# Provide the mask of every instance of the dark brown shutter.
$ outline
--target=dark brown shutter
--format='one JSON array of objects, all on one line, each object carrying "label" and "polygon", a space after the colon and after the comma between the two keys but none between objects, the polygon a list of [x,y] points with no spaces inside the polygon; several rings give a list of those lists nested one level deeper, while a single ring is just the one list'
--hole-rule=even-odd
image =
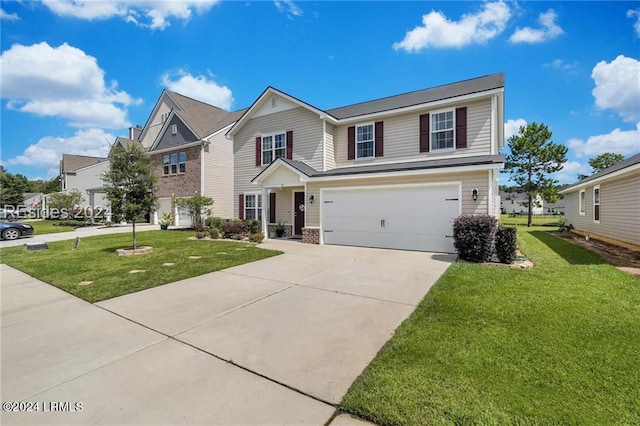
[{"label": "dark brown shutter", "polygon": [[262,138],[260,137],[256,137],[255,142],[255,153],[256,159],[255,157],[256,166],[261,166],[262,164]]},{"label": "dark brown shutter", "polygon": [[348,128],[348,160],[352,160],[355,159],[355,126],[352,126]]},{"label": "dark brown shutter", "polygon": [[238,215],[239,219],[244,220],[244,194],[240,193],[238,199]]},{"label": "dark brown shutter", "polygon": [[383,127],[383,122],[381,121],[375,123],[375,157],[382,157],[383,155],[383,136],[384,132]]},{"label": "dark brown shutter", "polygon": [[465,148],[467,147],[467,107],[460,107],[462,108],[457,108],[455,113],[456,115],[456,149]]},{"label": "dark brown shutter", "polygon": [[286,158],[290,160],[292,159],[293,153],[293,131],[287,131],[286,134]]},{"label": "dark brown shutter", "polygon": [[269,223],[276,223],[276,194],[277,193],[273,192],[269,194]]},{"label": "dark brown shutter", "polygon": [[420,143],[420,152],[430,152],[429,139],[430,128],[429,130],[430,123],[430,119],[429,114],[420,115],[420,129],[419,133]]}]

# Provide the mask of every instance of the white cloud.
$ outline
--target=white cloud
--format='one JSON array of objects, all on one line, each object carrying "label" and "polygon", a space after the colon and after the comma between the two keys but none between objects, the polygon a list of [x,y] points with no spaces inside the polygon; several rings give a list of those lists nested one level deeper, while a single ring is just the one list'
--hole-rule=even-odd
[{"label": "white cloud", "polygon": [[562,28],[556,24],[557,14],[553,9],[549,9],[548,11],[539,15],[538,21],[543,28],[536,29],[529,27],[521,28],[517,28],[513,35],[508,39],[513,43],[541,43],[555,38],[563,33]]},{"label": "white cloud", "polygon": [[286,13],[288,17],[292,19],[294,17],[302,16],[303,12],[292,0],[274,0],[274,4],[280,13]]},{"label": "white cloud", "polygon": [[576,138],[570,139],[567,143],[568,147],[572,150],[575,156],[579,158],[586,157],[591,158],[606,152],[618,153],[626,156],[640,152],[640,123],[637,123],[636,129],[624,131],[619,129],[615,129],[608,134],[592,136],[585,141]]},{"label": "white cloud", "polygon": [[0,20],[14,21],[20,19],[18,15],[14,13],[9,13],[4,10],[5,9],[0,8]]},{"label": "white cloud", "polygon": [[627,11],[627,15],[625,15],[629,18],[635,18],[636,20],[633,26],[636,36],[640,38],[640,9],[636,9],[638,10],[631,10]]},{"label": "white cloud", "polygon": [[230,110],[233,100],[232,92],[228,87],[219,85],[214,81],[202,75],[194,76],[182,70],[179,70],[173,74],[165,73],[162,77],[162,84],[170,90],[215,106],[226,110]]},{"label": "white cloud", "polygon": [[188,21],[192,16],[194,10],[198,13],[203,13],[207,11],[214,5],[220,2],[220,0],[184,0],[178,1],[156,0],[120,0],[100,1],[78,0],[43,0],[44,4],[54,13],[60,16],[68,16],[88,20],[103,20],[118,17],[140,26],[162,30],[170,26],[169,18],[173,18]]},{"label": "white cloud", "polygon": [[613,109],[627,122],[637,122],[640,118],[640,61],[620,55],[616,59],[609,63],[602,61],[597,64],[593,69],[591,75],[595,82],[596,86],[593,90],[592,93],[595,98],[597,106],[601,109]]},{"label": "white cloud", "polygon": [[104,157],[108,154],[109,148],[109,142],[114,140],[115,136],[100,129],[88,129],[86,130],[78,130],[73,136],[65,138],[48,136],[41,138],[38,142],[27,147],[22,154],[10,159],[6,163],[9,165],[21,165],[45,167],[53,168],[58,165],[63,153],[92,156]]},{"label": "white cloud", "polygon": [[591,169],[586,163],[582,163],[577,161],[568,161],[563,164],[563,169],[559,172],[554,173],[553,177],[559,181],[559,183],[572,183],[578,181],[578,174],[587,175],[591,174]]},{"label": "white cloud", "polygon": [[3,99],[8,99],[7,106],[12,109],[44,116],[58,117],[69,120],[69,124],[75,127],[90,127],[123,128],[128,126],[126,106],[140,102],[123,91],[118,91],[116,82],[105,83],[105,72],[98,65],[96,58],[86,54],[81,50],[65,43],[58,47],[51,47],[45,42],[28,46],[15,44],[0,55],[0,90]]},{"label": "white cloud", "polygon": [[522,126],[526,126],[527,124],[526,120],[520,118],[518,119],[510,119],[505,122],[504,127],[504,135],[505,143],[511,136],[519,134],[519,128]]},{"label": "white cloud", "polygon": [[556,59],[552,61],[553,62],[543,64],[543,67],[548,68],[552,68],[568,72],[572,72],[575,71],[578,66],[579,62],[575,61],[568,63],[564,61],[561,59]]},{"label": "white cloud", "polygon": [[432,11],[422,17],[422,26],[418,26],[412,30],[407,32],[403,40],[392,45],[395,50],[404,50],[409,53],[417,52],[430,47],[436,48],[461,47],[472,44],[484,44],[504,31],[511,14],[509,7],[503,1],[485,3],[482,10],[476,13],[463,15],[459,21],[450,21],[441,11]]}]

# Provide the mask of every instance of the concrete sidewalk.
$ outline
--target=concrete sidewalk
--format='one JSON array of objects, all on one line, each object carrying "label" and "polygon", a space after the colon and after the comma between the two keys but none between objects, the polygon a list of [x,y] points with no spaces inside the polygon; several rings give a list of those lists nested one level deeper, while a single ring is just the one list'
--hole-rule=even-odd
[{"label": "concrete sidewalk", "polygon": [[289,424],[294,423],[347,425],[364,423],[344,414],[336,417],[335,407],[353,382],[454,258],[450,255],[330,246],[314,246],[288,241],[268,241],[264,247],[283,250],[286,254],[131,294],[92,305],[3,265],[2,270],[2,401],[82,402],[82,412],[50,413],[2,413],[2,424],[266,424]]}]

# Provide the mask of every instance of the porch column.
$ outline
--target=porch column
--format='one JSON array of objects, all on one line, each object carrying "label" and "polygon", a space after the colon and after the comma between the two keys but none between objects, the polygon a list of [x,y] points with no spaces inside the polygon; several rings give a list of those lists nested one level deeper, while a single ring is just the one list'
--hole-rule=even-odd
[{"label": "porch column", "polygon": [[265,240],[268,239],[268,215],[267,211],[269,207],[269,200],[268,189],[263,187],[261,197],[262,201],[261,218],[262,232],[264,236]]}]

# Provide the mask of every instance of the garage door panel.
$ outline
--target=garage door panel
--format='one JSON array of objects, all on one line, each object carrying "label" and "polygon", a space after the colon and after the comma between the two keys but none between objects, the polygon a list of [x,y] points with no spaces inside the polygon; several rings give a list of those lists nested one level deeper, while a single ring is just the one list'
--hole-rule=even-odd
[{"label": "garage door panel", "polygon": [[453,221],[459,214],[459,204],[458,200],[459,186],[455,185],[420,187],[416,188],[394,188],[346,190],[326,190],[323,194],[324,202],[322,216],[323,237],[326,244],[349,245],[413,250],[453,252],[452,227]]}]

